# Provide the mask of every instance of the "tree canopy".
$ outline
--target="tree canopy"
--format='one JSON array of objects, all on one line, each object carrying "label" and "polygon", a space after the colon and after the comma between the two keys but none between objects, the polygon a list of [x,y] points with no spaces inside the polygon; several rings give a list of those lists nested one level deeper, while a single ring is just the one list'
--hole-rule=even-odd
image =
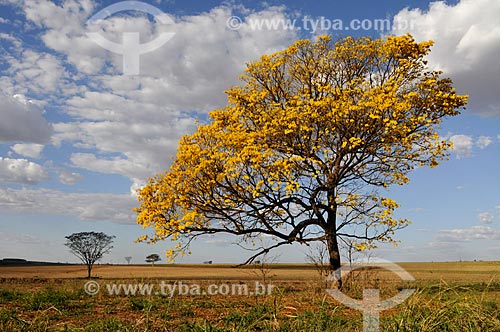
[{"label": "tree canopy", "polygon": [[138,223],[154,229],[154,234],[141,237],[139,241],[153,242],[170,239],[176,242],[166,254],[171,258],[185,250],[193,239],[204,234],[226,233],[238,236],[247,245],[264,234],[276,240],[252,253],[247,262],[276,247],[297,242],[303,244],[319,241],[327,243],[332,269],[340,267],[339,240],[351,240],[359,250],[374,247],[378,241],[394,242],[395,231],[409,224],[408,220],[395,218],[393,212],[398,206],[397,202],[382,194],[393,184],[402,185],[409,182],[408,173],[416,167],[435,167],[445,158],[452,143],[439,137],[437,130],[443,118],[457,115],[467,100],[467,96],[457,95],[450,79],[441,77],[442,72],[428,69],[425,59],[433,43],[429,41],[418,43],[409,35],[377,39],[348,37],[335,42],[328,36],[319,37],[316,41],[299,40],[285,50],[269,55],[264,55],[257,61],[248,64],[246,71],[241,77],[242,84],[227,90],[228,106],[210,113],[209,123],[199,125],[195,133],[181,138],[175,160],[169,170],[152,178],[139,192]]},{"label": "tree canopy", "polygon": [[151,254],[146,257],[146,262],[151,263],[152,263],[153,266],[155,262],[161,261],[161,259],[159,255],[157,254]]},{"label": "tree canopy", "polygon": [[68,241],[65,244],[76,257],[77,257],[87,266],[88,278],[91,278],[91,271],[94,264],[103,257],[104,254],[109,253],[113,246],[111,245],[115,236],[110,236],[100,232],[82,232],[78,233],[74,233],[65,237]]}]

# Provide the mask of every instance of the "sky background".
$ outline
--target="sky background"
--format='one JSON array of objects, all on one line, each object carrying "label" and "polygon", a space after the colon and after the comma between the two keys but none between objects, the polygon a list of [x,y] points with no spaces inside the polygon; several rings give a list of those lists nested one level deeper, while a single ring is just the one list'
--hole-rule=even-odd
[{"label": "sky background", "polygon": [[[225,89],[236,84],[248,61],[256,60],[260,55],[283,49],[295,40],[327,33],[336,39],[350,35],[379,37],[389,34],[401,35],[410,32],[419,41],[433,39],[435,44],[429,57],[429,66],[439,69],[453,79],[458,92],[470,95],[470,104],[462,114],[443,123],[439,133],[454,142],[455,148],[448,161],[433,169],[419,168],[412,173],[410,185],[391,188],[388,195],[402,204],[396,215],[412,220],[412,225],[396,234],[401,243],[398,248],[382,247],[374,253],[377,257],[397,261],[500,260],[500,82],[500,19],[500,2],[496,0],[460,0],[446,2],[386,0],[256,2],[250,1],[143,1],[163,11],[171,24],[160,24],[149,15],[135,11],[122,12],[94,24],[85,24],[90,17],[116,1],[69,0],[65,1],[28,0],[0,0],[0,257],[13,257],[48,261],[77,262],[64,245],[64,236],[81,231],[101,231],[117,237],[112,251],[102,262],[125,263],[124,256],[132,256],[132,263],[142,263],[149,253],[163,254],[170,244],[166,242],[155,245],[134,244],[134,239],[145,233],[136,223],[132,208],[137,205],[135,190],[144,184],[146,179],[168,168],[180,137],[194,131],[196,120],[206,121],[208,112],[226,104]],[[174,32],[173,37],[161,47],[140,57],[140,75],[123,75],[122,56],[102,48],[85,34],[92,31],[120,44],[123,32],[139,32],[141,44],[153,40],[162,32]],[[180,263],[198,263],[207,261],[241,263],[249,253],[238,248],[228,236],[200,238],[192,247],[192,255],[179,259]],[[305,262],[306,247],[291,246],[275,253],[281,262]],[[383,31],[368,27],[369,23],[383,19],[399,23]],[[352,20],[365,21],[367,29],[353,29]],[[260,22],[278,22],[277,26],[255,26]],[[227,27],[231,16],[238,29]],[[295,30],[283,24],[294,20]],[[327,27],[332,22],[337,24],[335,29]]]}]

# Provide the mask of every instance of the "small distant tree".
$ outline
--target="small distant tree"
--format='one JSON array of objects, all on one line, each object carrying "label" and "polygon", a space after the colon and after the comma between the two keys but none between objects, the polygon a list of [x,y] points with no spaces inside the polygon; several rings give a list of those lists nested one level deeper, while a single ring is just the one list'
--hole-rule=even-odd
[{"label": "small distant tree", "polygon": [[88,278],[91,278],[91,270],[96,261],[100,260],[104,254],[109,253],[113,246],[111,245],[115,236],[111,236],[101,232],[82,232],[78,233],[74,233],[65,237],[68,241],[65,244],[76,257],[77,257],[87,266]]},{"label": "small distant tree", "polygon": [[129,263],[129,266],[132,258],[131,256],[127,256],[126,258],[125,256],[125,259],[128,265]]},{"label": "small distant tree", "polygon": [[146,262],[151,263],[152,263],[153,266],[155,262],[161,261],[161,259],[159,255],[157,254],[152,254],[146,257]]}]

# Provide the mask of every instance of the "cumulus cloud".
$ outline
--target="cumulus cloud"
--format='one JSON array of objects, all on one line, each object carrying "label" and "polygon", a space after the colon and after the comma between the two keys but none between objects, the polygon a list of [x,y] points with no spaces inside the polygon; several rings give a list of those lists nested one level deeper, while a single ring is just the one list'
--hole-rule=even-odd
[{"label": "cumulus cloud", "polygon": [[39,93],[55,92],[63,87],[66,82],[62,79],[68,77],[69,75],[64,68],[63,62],[53,55],[45,53],[41,53],[28,49],[24,49],[19,57],[17,54],[5,56],[5,60],[9,65],[8,73],[11,81],[18,85],[23,87],[31,93]]},{"label": "cumulus cloud", "polygon": [[98,72],[105,61],[105,56],[106,50],[102,49],[86,36],[83,29],[86,20],[92,13],[94,9],[94,2],[89,0],[71,0],[65,1],[60,5],[48,0],[26,0],[22,9],[27,20],[39,27],[44,29],[45,31],[41,37],[46,46],[56,51],[65,53],[68,61],[81,73],[88,74],[94,74]]},{"label": "cumulus cloud", "polygon": [[118,223],[126,223],[131,224],[135,222],[135,213],[131,210],[136,204],[136,200],[130,195],[119,194],[77,193],[68,193],[59,191],[44,189],[22,189],[18,190],[0,187],[0,210],[5,211],[26,212],[36,214],[59,215],[63,215],[75,216],[82,220],[112,221]]},{"label": "cumulus cloud", "polygon": [[[45,29],[42,38],[46,46],[64,55],[69,63],[81,74],[98,74],[93,83],[102,88],[117,93],[124,92],[131,100],[150,101],[159,105],[167,105],[177,109],[202,110],[213,109],[226,101],[222,90],[235,83],[238,76],[244,68],[245,62],[256,59],[263,53],[271,52],[288,45],[295,36],[295,32],[288,30],[278,30],[267,33],[253,29],[247,24],[243,24],[237,32],[226,28],[227,19],[232,15],[233,8],[229,6],[221,6],[197,15],[178,17],[172,17],[174,24],[160,25],[150,21],[147,16],[139,15],[132,16],[128,15],[113,16],[101,21],[97,24],[85,25],[86,20],[95,11],[91,1],[66,1],[63,5],[59,6],[49,1],[26,1],[24,8],[26,18],[35,24]],[[121,41],[123,31],[139,32],[142,41],[154,40],[161,32],[175,33],[174,37],[161,47],[140,57],[140,76],[134,78],[121,76],[123,60],[122,55],[111,53],[97,45],[86,33],[97,32],[110,41]],[[285,7],[272,7],[255,13],[245,9],[248,17],[254,16],[281,19],[286,16]],[[112,75],[105,75],[111,71]]]},{"label": "cumulus cloud", "polygon": [[173,117],[169,119],[160,113],[157,123],[148,122],[146,118],[143,122],[132,123],[116,121],[84,122],[65,124],[55,124],[54,127],[56,132],[53,139],[55,144],[60,144],[65,141],[72,143],[76,147],[88,149],[96,149],[104,153],[120,153],[120,156],[112,156],[108,157],[91,153],[73,153],[70,158],[72,166],[106,174],[120,174],[134,181],[138,179],[145,179],[159,172],[169,164],[170,158],[175,152],[180,136],[194,130],[195,122],[194,118],[179,118]]},{"label": "cumulus cloud", "polygon": [[470,157],[472,154],[473,142],[472,137],[465,135],[454,135],[450,137],[450,140],[453,144],[453,150],[456,154],[457,158],[461,158]]},{"label": "cumulus cloud", "polygon": [[71,172],[65,169],[60,169],[58,170],[59,176],[59,181],[64,184],[69,185],[73,185],[82,180],[83,180],[84,176],[82,174],[75,172]]},{"label": "cumulus cloud", "polygon": [[492,214],[488,212],[478,213],[478,218],[480,222],[480,223],[485,224],[490,224],[492,223],[494,218],[493,214]]},{"label": "cumulus cloud", "polygon": [[438,236],[438,240],[443,241],[461,241],[484,240],[500,240],[500,230],[489,226],[473,226],[469,228],[459,229],[441,230]]},{"label": "cumulus cloud", "polygon": [[[6,48],[5,67],[0,74],[0,90],[29,96],[31,102],[10,99],[1,101],[0,141],[15,141],[10,150],[27,157],[37,157],[36,148],[24,143],[50,143],[64,154],[69,152],[72,171],[65,169],[55,161],[51,168],[57,174],[61,183],[71,185],[83,179],[78,169],[107,174],[119,174],[129,179],[132,193],[143,184],[145,179],[167,168],[175,152],[180,137],[195,130],[197,119],[205,120],[208,112],[226,104],[225,89],[239,83],[237,77],[244,71],[245,63],[256,60],[264,53],[269,53],[286,47],[296,36],[293,30],[280,30],[265,32],[254,30],[244,22],[238,32],[226,28],[227,19],[237,10],[247,17],[283,18],[287,16],[285,7],[270,7],[256,12],[239,6],[223,5],[195,15],[171,17],[175,23],[165,26],[158,25],[146,15],[115,15],[97,24],[85,25],[86,20],[98,10],[90,0],[69,0],[62,2],[43,0],[26,0],[16,4],[31,30],[49,51],[31,47],[12,35],[1,36],[10,46]],[[65,193],[43,189],[35,190],[17,190],[4,188],[0,193],[0,208],[13,210],[77,216],[82,219],[103,220],[126,222],[133,220],[130,210],[136,203],[134,195]],[[155,39],[160,32],[174,32],[175,36],[161,48],[140,56],[140,76],[122,76],[122,55],[109,52],[98,45],[86,35],[90,31],[98,31],[105,38],[120,43],[124,31],[140,32],[141,43]],[[42,118],[42,113],[30,109],[36,105],[48,105],[62,113],[57,122],[50,124]]]},{"label": "cumulus cloud", "polygon": [[453,144],[453,152],[456,154],[457,158],[464,158],[471,157],[473,152],[473,148],[476,147],[480,149],[485,149],[493,143],[493,138],[488,136],[480,136],[477,138],[467,135],[460,134],[458,135],[451,135],[450,140]]},{"label": "cumulus cloud", "polygon": [[[161,47],[151,52],[141,55],[140,62],[140,75],[133,77],[122,77],[122,56],[104,52],[101,56],[103,60],[100,69],[98,62],[94,66],[99,75],[95,77],[95,84],[107,93],[99,94],[87,94],[82,100],[77,98],[71,100],[72,114],[76,116],[91,117],[87,113],[89,103],[104,102],[106,106],[111,103],[138,102],[145,105],[153,105],[157,107],[179,110],[200,111],[205,112],[225,104],[226,98],[223,92],[227,87],[238,83],[237,77],[244,70],[246,62],[257,59],[261,54],[275,51],[288,45],[295,36],[292,31],[278,30],[267,33],[251,29],[246,23],[237,31],[229,30],[226,26],[227,19],[231,16],[233,8],[224,6],[212,9],[208,12],[193,16],[176,17],[175,24],[155,26],[145,17],[131,17],[127,16],[113,17],[104,20],[101,34],[111,40],[121,40],[123,31],[132,29],[140,33],[142,41],[154,39],[158,33],[165,32],[175,33],[174,37]],[[80,58],[90,51],[75,40],[57,51],[67,55],[70,62],[72,52],[76,53]],[[282,19],[285,15],[284,8],[273,7],[262,11],[248,14]],[[105,68],[112,71],[112,75],[103,74],[100,70]],[[82,104],[89,98],[93,98],[88,104]],[[96,110],[101,111],[105,106],[101,106]],[[110,110],[116,110],[120,108],[115,106]],[[60,37],[57,30],[56,38]],[[105,67],[108,63],[112,67]]]},{"label": "cumulus cloud", "polygon": [[477,139],[476,144],[480,149],[484,149],[489,146],[489,145],[493,143],[493,139],[491,137],[485,136],[481,136]]},{"label": "cumulus cloud", "polygon": [[[98,152],[75,152],[71,156],[72,166],[102,173],[123,175],[132,181],[131,190],[135,190],[144,180],[168,167],[171,155],[175,154],[178,141],[182,135],[192,132],[196,127],[196,119],[205,118],[207,112],[223,106],[226,102],[224,90],[238,82],[237,77],[243,72],[246,62],[257,59],[261,54],[282,48],[289,44],[295,35],[292,31],[274,31],[264,34],[244,24],[238,32],[226,29],[226,22],[232,13],[232,7],[222,6],[194,16],[175,17],[175,24],[157,27],[144,16],[127,16],[111,17],[102,22],[101,34],[110,40],[120,40],[123,31],[132,27],[141,34],[141,40],[150,40],[163,31],[175,32],[175,36],[159,49],[141,56],[139,76],[121,76],[122,57],[105,52],[97,54],[103,61],[93,62],[95,74],[82,92],[71,96],[66,100],[66,113],[77,121],[54,124],[55,133],[51,142],[58,147],[64,142],[70,143],[74,148],[94,149]],[[89,48],[86,43],[81,44],[74,34],[83,36],[86,30],[73,23],[66,43],[59,36],[60,23],[48,22],[49,19],[60,19],[51,11],[33,13],[30,9],[30,17],[35,23],[49,27],[43,39],[47,46],[67,56],[68,61],[77,68],[81,68],[85,58],[94,56],[94,48]],[[283,18],[286,14],[284,8],[273,7],[257,12],[248,11],[247,15]],[[51,29],[57,32],[57,36],[50,34]],[[54,4],[44,4],[52,9]],[[83,16],[74,19],[83,21]]]},{"label": "cumulus cloud", "polygon": [[0,142],[18,141],[38,143],[47,143],[51,135],[52,129],[51,125],[44,119],[41,112],[32,105],[22,96],[9,97],[0,93],[0,122]]},{"label": "cumulus cloud", "polygon": [[131,160],[118,157],[114,157],[109,159],[99,159],[94,154],[86,153],[76,153],[71,155],[71,160],[74,166],[85,169],[105,174],[118,174],[125,175],[132,179],[138,179],[145,178],[148,174],[148,165],[141,165]]},{"label": "cumulus cloud", "polygon": [[0,157],[0,181],[27,184],[36,184],[40,182],[49,178],[49,174],[43,167],[38,164],[29,161],[25,159],[16,159],[6,158]]},{"label": "cumulus cloud", "polygon": [[[488,116],[500,116],[500,107],[498,78],[500,74],[500,67],[497,63],[497,56],[500,52],[500,22],[498,18],[500,14],[500,2],[496,0],[461,0],[454,4],[448,4],[443,1],[432,2],[427,10],[405,8],[394,17],[395,22],[412,22],[414,27],[410,31],[417,40],[434,40],[435,44],[429,57],[429,61],[431,65],[444,71],[446,75],[452,77],[460,93],[470,93],[469,109],[473,112]],[[402,34],[407,33],[407,25],[401,24],[405,29],[392,31],[396,34]]]},{"label": "cumulus cloud", "polygon": [[33,143],[29,143],[27,144],[14,144],[10,149],[19,155],[21,155],[26,157],[35,158],[39,158],[43,150],[44,146],[45,145]]}]

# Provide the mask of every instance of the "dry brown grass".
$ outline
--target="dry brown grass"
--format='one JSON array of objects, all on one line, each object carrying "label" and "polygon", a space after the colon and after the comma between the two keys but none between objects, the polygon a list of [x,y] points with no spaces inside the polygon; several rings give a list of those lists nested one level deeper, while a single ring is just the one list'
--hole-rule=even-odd
[{"label": "dry brown grass", "polygon": [[398,264],[411,274],[417,280],[427,281],[434,280],[442,280],[452,282],[477,282],[500,281],[500,262],[478,261],[480,262],[432,262],[410,263],[404,263]]},{"label": "dry brown grass", "polygon": [[[252,286],[252,280],[260,280],[258,269],[232,267],[228,265],[214,265],[96,266],[94,272],[100,278],[101,292],[95,296],[85,295],[83,288],[86,272],[84,266],[0,267],[0,332],[46,332],[59,331],[98,332],[125,331],[131,332],[178,331],[186,332],[219,331],[229,332],[256,331],[347,331],[358,332],[362,330],[361,314],[357,310],[347,308],[326,294],[313,267],[303,264],[290,265],[276,264],[271,267],[271,283],[277,287],[272,295],[256,296],[150,296],[107,295],[105,285],[120,283],[156,283],[160,280],[181,280],[184,284],[197,283],[204,287],[210,283],[237,283],[242,282]],[[343,292],[352,297],[361,298],[363,288],[380,288],[382,298],[387,298],[399,291],[400,287],[418,289],[404,304],[381,313],[383,331],[395,332],[450,331],[500,331],[499,292],[500,262],[464,262],[459,263],[406,263],[400,264],[417,279],[415,284],[400,286],[392,273],[379,270],[361,271],[359,275],[370,273],[367,279],[359,278]]]},{"label": "dry brown grass", "polygon": [[[170,280],[248,280],[259,279],[259,270],[250,266],[239,268],[230,265],[217,264],[211,265],[194,265],[174,264],[172,265],[157,265],[153,266],[137,265],[96,265],[93,270],[93,275],[100,278],[109,279],[127,279],[150,278]],[[399,265],[413,275],[416,280],[428,281],[435,280],[443,280],[448,282],[463,281],[485,282],[490,281],[500,281],[500,262],[424,262],[420,263],[400,263]],[[46,278],[50,279],[81,278],[86,277],[86,268],[81,265],[67,265],[65,266],[34,266],[0,267],[0,277],[7,278]],[[305,264],[272,264],[269,274],[274,280],[313,280],[317,278],[317,273],[312,266]],[[392,278],[389,272],[379,271],[384,278]]]},{"label": "dry brown grass", "polygon": [[[92,271],[92,275],[100,278],[111,279],[118,279],[159,278],[167,280],[198,280],[202,279],[215,280],[219,279],[232,280],[259,279],[259,270],[251,267],[236,268],[230,265],[157,265],[153,266],[99,265],[95,265]],[[69,265],[67,266],[38,266],[0,267],[0,276],[6,278],[45,278],[52,279],[81,278],[86,276],[86,268],[81,265]],[[315,271],[312,267],[305,265],[296,265],[292,266],[288,265],[274,265],[271,269],[270,276],[280,280],[304,280],[315,278]]]}]

